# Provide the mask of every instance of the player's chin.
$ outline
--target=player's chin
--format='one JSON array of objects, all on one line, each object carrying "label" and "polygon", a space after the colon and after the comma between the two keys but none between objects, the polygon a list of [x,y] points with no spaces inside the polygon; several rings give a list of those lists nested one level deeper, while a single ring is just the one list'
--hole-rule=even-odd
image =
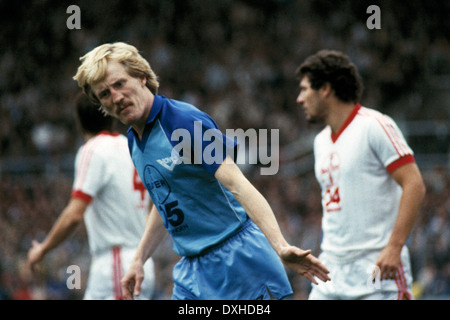
[{"label": "player's chin", "polygon": [[119,114],[118,119],[125,125],[130,126],[136,121],[135,118],[132,113],[127,112],[123,112]]},{"label": "player's chin", "polygon": [[307,115],[306,118],[307,122],[311,124],[315,124],[323,122],[318,117],[310,116],[312,115]]},{"label": "player's chin", "polygon": [[309,113],[307,109],[304,109],[304,114],[305,118],[308,123],[313,123],[315,122],[314,117],[315,116],[311,115],[310,111]]}]

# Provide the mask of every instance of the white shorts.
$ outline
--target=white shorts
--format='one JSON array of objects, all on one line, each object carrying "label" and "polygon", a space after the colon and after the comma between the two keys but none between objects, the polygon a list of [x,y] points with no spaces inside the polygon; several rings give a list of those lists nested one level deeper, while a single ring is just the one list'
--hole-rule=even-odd
[{"label": "white shorts", "polygon": [[[84,300],[118,300],[122,299],[122,294],[120,282],[132,261],[135,255],[136,249],[120,247],[114,247],[109,250],[105,251],[100,254],[94,254],[91,261],[87,286],[84,296]],[[143,280],[141,293],[139,297],[135,297],[135,299],[148,300],[152,298],[154,287],[155,278],[153,261],[150,257],[144,265],[144,269],[145,275]]]},{"label": "white shorts", "polygon": [[375,300],[395,300],[414,299],[411,293],[412,277],[408,248],[404,247],[401,253],[401,263],[395,280],[380,280],[379,273],[374,282],[373,281],[372,272],[376,267],[375,263],[381,251],[370,251],[362,253],[355,258],[348,261],[344,261],[337,259],[329,253],[324,252],[319,255],[319,258],[326,266],[330,271],[330,275],[331,280],[325,283],[318,279],[319,285],[312,285],[312,289],[309,297],[310,300],[352,300],[356,299]]}]

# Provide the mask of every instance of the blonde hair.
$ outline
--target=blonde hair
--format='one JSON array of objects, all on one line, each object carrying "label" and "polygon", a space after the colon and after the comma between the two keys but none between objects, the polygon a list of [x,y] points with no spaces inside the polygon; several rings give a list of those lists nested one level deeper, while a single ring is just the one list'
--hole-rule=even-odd
[{"label": "blonde hair", "polygon": [[106,70],[108,61],[116,61],[121,63],[129,75],[136,78],[146,77],[146,85],[153,94],[158,93],[159,83],[157,77],[147,61],[142,57],[134,46],[121,42],[117,42],[110,44],[104,44],[95,48],[80,58],[81,64],[78,69],[76,74],[73,78],[83,90],[90,100],[96,104],[100,105],[100,102],[91,88],[91,86],[104,78],[106,74]]}]

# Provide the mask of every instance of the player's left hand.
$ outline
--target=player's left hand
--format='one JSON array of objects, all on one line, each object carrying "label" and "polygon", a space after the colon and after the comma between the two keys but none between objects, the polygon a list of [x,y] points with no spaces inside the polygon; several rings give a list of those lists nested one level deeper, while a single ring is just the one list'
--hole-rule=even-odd
[{"label": "player's left hand", "polygon": [[394,280],[397,275],[398,269],[401,263],[401,248],[396,248],[392,246],[386,246],[381,252],[376,262],[376,266],[380,269],[373,272],[380,272],[380,280],[387,280],[389,279]]},{"label": "player's left hand", "polygon": [[284,248],[280,252],[280,256],[283,262],[289,267],[296,272],[306,277],[312,282],[317,285],[318,283],[314,277],[316,277],[321,280],[325,282],[331,280],[328,275],[330,271],[315,257],[311,254],[311,250],[306,250],[306,251],[294,246],[289,246]]}]

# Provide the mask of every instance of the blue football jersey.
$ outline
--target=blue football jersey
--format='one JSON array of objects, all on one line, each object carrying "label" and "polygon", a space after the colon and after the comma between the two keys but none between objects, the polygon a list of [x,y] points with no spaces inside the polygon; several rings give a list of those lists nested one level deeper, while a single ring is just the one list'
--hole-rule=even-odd
[{"label": "blue football jersey", "polygon": [[247,221],[248,217],[245,211],[230,192],[213,176],[227,154],[235,155],[236,142],[221,133],[213,119],[205,113],[190,104],[156,95],[153,103],[141,141],[131,127],[128,131],[129,150],[135,166],[140,176],[163,220],[165,226],[172,237],[175,252],[182,256],[190,256],[199,254],[206,249],[225,240]]}]

